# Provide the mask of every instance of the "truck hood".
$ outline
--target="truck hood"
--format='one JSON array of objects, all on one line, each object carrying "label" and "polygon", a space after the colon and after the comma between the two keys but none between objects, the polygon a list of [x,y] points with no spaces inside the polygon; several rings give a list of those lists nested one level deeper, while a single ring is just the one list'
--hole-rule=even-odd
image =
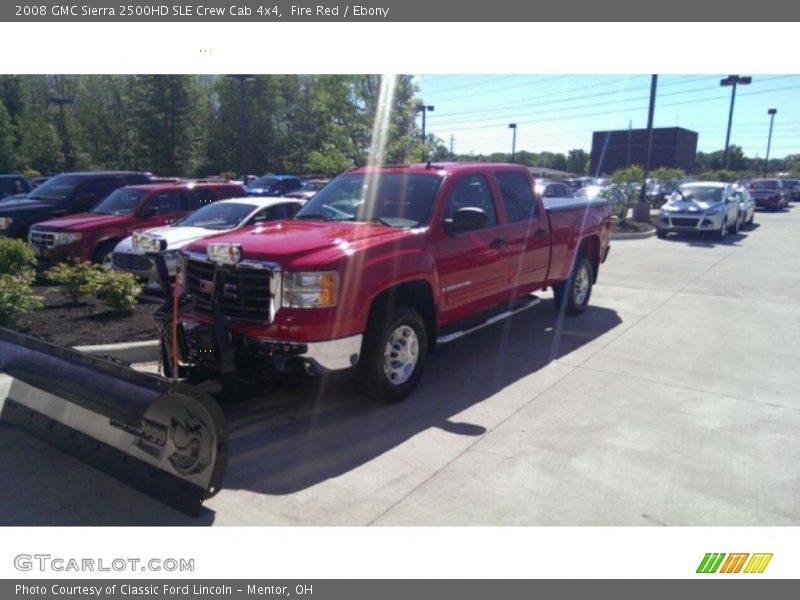
[{"label": "truck hood", "polygon": [[38,210],[45,210],[51,208],[52,204],[50,202],[22,197],[24,198],[9,198],[0,203],[0,216],[5,215],[12,215],[16,213],[20,213]]},{"label": "truck hood", "polygon": [[119,226],[124,226],[134,221],[134,217],[122,215],[111,215],[88,213],[81,213],[48,220],[34,226],[34,229],[41,230],[76,231],[87,231],[96,228],[101,228]]},{"label": "truck hood", "polygon": [[205,254],[209,243],[227,242],[241,244],[243,258],[276,262],[283,268],[314,268],[325,263],[332,263],[345,256],[349,256],[377,245],[402,239],[421,231],[388,227],[384,225],[352,222],[332,222],[291,220],[276,222],[244,229],[192,243],[185,250]]}]

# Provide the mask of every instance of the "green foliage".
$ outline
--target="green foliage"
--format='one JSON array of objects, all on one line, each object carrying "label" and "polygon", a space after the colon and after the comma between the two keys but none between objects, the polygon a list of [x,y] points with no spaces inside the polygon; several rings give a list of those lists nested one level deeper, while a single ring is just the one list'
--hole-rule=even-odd
[{"label": "green foliage", "polygon": [[707,181],[733,182],[740,178],[739,174],[731,170],[718,169],[720,170],[706,171],[697,175],[697,179]]},{"label": "green foliage", "polygon": [[95,292],[95,296],[106,305],[119,312],[130,311],[136,306],[138,297],[141,292],[141,286],[133,274],[126,272],[108,270],[104,270],[99,278]]},{"label": "green foliage", "polygon": [[612,175],[612,182],[620,188],[627,197],[629,202],[638,198],[645,180],[645,172],[643,167],[639,165],[633,165],[629,167],[615,171]]},{"label": "green foliage", "polygon": [[26,243],[21,240],[4,237],[0,237],[0,275],[11,275],[20,277],[31,282],[35,279],[36,258],[31,248]]},{"label": "green foliage", "polygon": [[79,262],[74,264],[66,263],[59,263],[47,271],[48,280],[61,286],[61,292],[70,302],[77,303],[81,298],[93,296],[96,292],[104,274],[102,267],[88,262]]},{"label": "green foliage", "polygon": [[29,311],[42,306],[44,300],[33,292],[31,280],[25,276],[0,274],[0,326],[5,327],[13,326],[19,316]]}]

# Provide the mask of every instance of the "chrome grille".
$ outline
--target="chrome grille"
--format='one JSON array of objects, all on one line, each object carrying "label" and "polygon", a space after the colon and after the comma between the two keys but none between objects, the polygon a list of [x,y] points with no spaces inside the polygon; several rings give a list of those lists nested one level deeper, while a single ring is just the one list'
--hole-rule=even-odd
[{"label": "chrome grille", "polygon": [[153,262],[148,258],[142,255],[125,253],[119,253],[115,252],[112,256],[114,267],[126,270],[139,271],[150,271],[153,267]]},{"label": "chrome grille", "polygon": [[188,293],[192,294],[196,301],[196,311],[209,315],[213,312],[211,302],[214,289],[214,279],[215,269],[219,269],[223,272],[220,276],[224,278],[222,294],[218,301],[223,315],[230,318],[253,321],[271,322],[273,314],[272,271],[267,269],[249,268],[244,266],[232,267],[215,266],[214,264],[190,259],[186,261],[185,279]]},{"label": "chrome grille", "polygon": [[55,236],[54,232],[41,231],[29,230],[28,240],[31,245],[44,248],[51,248],[54,246]]}]

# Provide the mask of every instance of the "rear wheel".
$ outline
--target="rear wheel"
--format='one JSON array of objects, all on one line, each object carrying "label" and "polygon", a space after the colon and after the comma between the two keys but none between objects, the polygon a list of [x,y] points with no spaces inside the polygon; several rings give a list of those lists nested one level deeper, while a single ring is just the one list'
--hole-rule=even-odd
[{"label": "rear wheel", "polygon": [[666,231],[661,229],[657,229],[657,237],[660,239],[664,239],[667,237],[667,233]]},{"label": "rear wheel", "polygon": [[571,316],[578,315],[584,312],[591,296],[593,281],[593,268],[591,263],[586,257],[580,256],[577,260],[574,269],[567,281],[557,284],[553,287],[555,306],[559,313],[563,310],[566,314]]},{"label": "rear wheel", "polygon": [[389,403],[399,402],[408,396],[417,385],[422,375],[427,354],[428,336],[425,324],[418,311],[410,307],[402,306],[391,312],[385,307],[379,307],[371,318],[364,341],[358,367],[358,383],[363,393],[369,397]]}]

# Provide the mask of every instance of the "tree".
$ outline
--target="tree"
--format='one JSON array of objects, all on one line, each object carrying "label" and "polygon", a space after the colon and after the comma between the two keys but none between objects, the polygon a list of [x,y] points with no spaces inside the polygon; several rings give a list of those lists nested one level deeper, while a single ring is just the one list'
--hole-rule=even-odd
[{"label": "tree", "polygon": [[621,222],[625,221],[627,217],[627,209],[634,201],[638,201],[645,178],[645,173],[644,168],[640,165],[633,165],[629,167],[615,171],[612,175],[612,183],[618,186],[623,193],[627,200],[624,210],[620,210],[618,216]]},{"label": "tree", "polygon": [[570,150],[566,158],[566,170],[572,173],[582,175],[586,173],[590,157],[588,153],[582,149],[575,149]]},{"label": "tree", "polygon": [[15,155],[15,144],[14,129],[12,125],[12,121],[4,102],[0,98],[0,172],[11,172],[16,170],[17,162]]}]

